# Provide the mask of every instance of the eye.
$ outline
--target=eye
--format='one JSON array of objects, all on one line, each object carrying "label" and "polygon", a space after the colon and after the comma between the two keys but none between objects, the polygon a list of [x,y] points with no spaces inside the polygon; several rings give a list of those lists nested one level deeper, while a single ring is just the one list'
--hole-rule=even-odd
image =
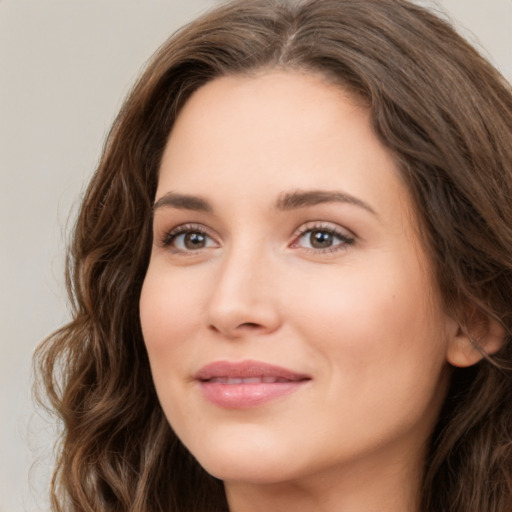
[{"label": "eye", "polygon": [[209,248],[218,247],[218,243],[202,228],[200,226],[184,225],[176,228],[166,234],[162,241],[162,245],[169,248],[173,251],[179,253],[184,253],[196,251]]},{"label": "eye", "polygon": [[317,252],[331,252],[344,249],[355,242],[354,237],[332,226],[306,226],[300,229],[291,247],[298,247]]}]

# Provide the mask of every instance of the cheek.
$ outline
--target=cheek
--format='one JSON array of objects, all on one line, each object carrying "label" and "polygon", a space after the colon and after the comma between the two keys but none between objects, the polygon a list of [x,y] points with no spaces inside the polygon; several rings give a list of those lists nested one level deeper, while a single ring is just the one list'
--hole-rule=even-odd
[{"label": "cheek", "polygon": [[[446,335],[442,311],[431,304],[429,295],[430,283],[414,260],[408,262],[399,261],[394,264],[384,261],[380,264],[342,269],[338,272],[326,273],[325,279],[317,278],[314,286],[302,294],[303,300],[294,302],[295,313],[291,316],[301,321],[300,327],[308,339],[315,340],[315,347],[322,355],[334,374],[342,375],[343,379],[350,379],[359,386],[373,385],[374,376],[379,375],[391,382],[401,379],[415,387],[419,376],[431,381],[439,373],[444,361]],[[297,296],[298,290],[292,291],[291,296]]]},{"label": "cheek", "polygon": [[149,267],[142,289],[140,301],[140,317],[142,330],[157,396],[168,419],[186,423],[190,412],[186,401],[180,400],[183,395],[183,382],[189,382],[190,376],[189,360],[200,360],[199,346],[190,342],[197,331],[199,303],[203,300],[200,287],[194,286],[190,281],[158,268],[157,264]]},{"label": "cheek", "polygon": [[197,312],[200,299],[198,287],[191,286],[190,282],[183,282],[167,272],[159,272],[157,268],[150,267],[142,288],[140,302],[140,317],[143,335],[155,380],[158,375],[159,367],[163,367],[173,360],[179,360],[185,340],[190,339],[190,333],[198,323]]},{"label": "cheek", "polygon": [[318,367],[322,369],[318,383],[321,387],[325,414],[320,416],[319,425],[326,437],[336,435],[336,431],[344,432],[353,442],[354,449],[375,441],[403,435],[413,429],[425,429],[426,436],[434,423],[445,393],[445,353],[442,315],[429,307],[426,281],[414,272],[407,272],[405,267],[398,266],[395,272],[389,265],[386,272],[354,269],[336,280],[326,281],[304,295],[304,300],[295,304],[295,318],[302,318],[301,328],[305,338],[310,341],[308,358],[321,362]]}]

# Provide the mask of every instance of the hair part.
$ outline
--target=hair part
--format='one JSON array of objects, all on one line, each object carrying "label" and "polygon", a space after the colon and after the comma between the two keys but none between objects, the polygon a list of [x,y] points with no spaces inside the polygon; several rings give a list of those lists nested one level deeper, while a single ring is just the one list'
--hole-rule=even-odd
[{"label": "hair part", "polygon": [[129,510],[199,512],[228,510],[222,483],[206,473],[177,439],[158,404],[141,332],[138,303],[151,248],[152,209],[161,157],[176,117],[195,90],[215,78],[276,68],[318,73],[368,102],[374,132],[395,158],[414,201],[421,228],[421,236],[434,267],[445,305],[471,334],[472,324],[461,314],[470,308],[501,323],[506,333],[502,350],[468,369],[454,369],[450,391],[429,448],[421,496],[423,512],[506,512],[512,505],[511,441],[512,437],[512,257],[512,95],[509,83],[445,22],[423,8],[403,0],[242,0],[225,4],[179,31],[158,50],[128,97],[107,139],[100,164],[84,197],[68,258],[67,283],[73,307],[73,320],[50,337],[39,348],[35,358],[51,405],[62,421],[63,431],[52,493],[54,511],[112,512]]}]

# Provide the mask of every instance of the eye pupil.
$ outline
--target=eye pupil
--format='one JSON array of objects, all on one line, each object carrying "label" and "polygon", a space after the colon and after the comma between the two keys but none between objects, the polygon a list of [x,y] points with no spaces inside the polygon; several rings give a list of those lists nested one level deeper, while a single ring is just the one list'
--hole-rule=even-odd
[{"label": "eye pupil", "polygon": [[319,249],[328,247],[332,246],[333,242],[333,234],[325,231],[316,230],[311,232],[310,239],[311,246],[315,248],[319,248]]},{"label": "eye pupil", "polygon": [[185,247],[188,249],[196,249],[205,248],[206,238],[204,234],[196,232],[190,232],[185,235],[184,240]]}]

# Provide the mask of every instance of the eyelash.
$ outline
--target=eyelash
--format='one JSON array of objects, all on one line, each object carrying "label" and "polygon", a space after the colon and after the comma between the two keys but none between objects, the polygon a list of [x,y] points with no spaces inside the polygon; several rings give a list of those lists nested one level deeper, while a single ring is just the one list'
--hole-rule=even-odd
[{"label": "eyelash", "polygon": [[339,239],[341,243],[323,248],[314,248],[302,247],[303,250],[313,254],[328,254],[346,250],[348,246],[355,244],[355,237],[330,224],[312,222],[300,227],[294,235],[294,241],[292,242],[291,247],[298,247],[298,241],[309,233],[311,234],[314,232],[326,233]]},{"label": "eyelash", "polygon": [[[335,245],[323,248],[303,247],[302,250],[315,254],[326,254],[346,250],[348,246],[355,244],[355,238],[330,224],[312,222],[304,225],[295,232],[293,236],[293,241],[289,246],[293,248],[301,248],[298,244],[298,241],[309,233],[317,232],[326,233],[339,239],[341,242]],[[202,235],[214,241],[215,239],[202,225],[196,224],[183,224],[165,233],[161,241],[161,245],[176,254],[181,254],[200,253],[203,248],[186,250],[177,248],[173,245],[179,236],[193,233]]]},{"label": "eyelash", "polygon": [[201,249],[193,250],[188,251],[174,247],[173,244],[180,235],[184,235],[194,233],[202,235],[210,239],[215,240],[204,227],[198,224],[183,224],[165,233],[161,241],[162,247],[170,249],[173,253],[180,254],[188,254],[191,252],[200,252]]}]

